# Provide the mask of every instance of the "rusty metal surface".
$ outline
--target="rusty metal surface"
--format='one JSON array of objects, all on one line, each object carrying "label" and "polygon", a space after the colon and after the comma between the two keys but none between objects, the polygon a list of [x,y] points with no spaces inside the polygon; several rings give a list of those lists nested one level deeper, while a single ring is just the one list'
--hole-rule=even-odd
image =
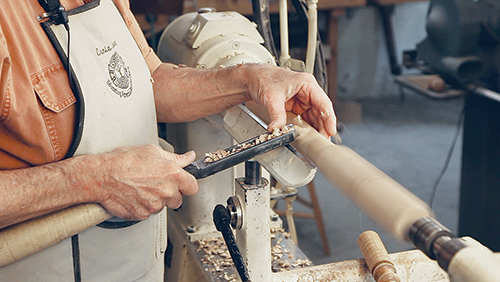
[{"label": "rusty metal surface", "polygon": [[[302,269],[293,270],[288,272],[282,272],[274,274],[273,281],[278,282],[310,282],[345,281],[356,282],[367,281],[372,282],[374,281],[363,258],[359,259],[315,266]],[[436,262],[428,259],[421,251],[415,250],[390,254],[389,255],[393,262],[402,281],[415,282],[431,282],[450,281],[447,273],[440,268]]]}]

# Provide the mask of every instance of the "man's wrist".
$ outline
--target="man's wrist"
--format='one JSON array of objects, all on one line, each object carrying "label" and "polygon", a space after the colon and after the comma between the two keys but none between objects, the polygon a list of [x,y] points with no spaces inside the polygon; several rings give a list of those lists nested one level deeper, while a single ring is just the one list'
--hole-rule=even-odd
[{"label": "man's wrist", "polygon": [[64,175],[63,176],[66,180],[66,184],[70,190],[69,193],[73,192],[75,204],[89,202],[100,202],[102,195],[99,195],[99,186],[103,181],[101,172],[106,170],[106,168],[96,155],[81,155],[83,156],[78,156],[68,159],[68,163],[63,166]]}]

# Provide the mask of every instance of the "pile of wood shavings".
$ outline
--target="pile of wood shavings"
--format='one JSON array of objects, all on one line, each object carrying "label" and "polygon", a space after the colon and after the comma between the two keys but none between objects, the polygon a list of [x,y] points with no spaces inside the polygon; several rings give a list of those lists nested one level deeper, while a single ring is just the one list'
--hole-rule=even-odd
[{"label": "pile of wood shavings", "polygon": [[226,269],[234,267],[234,264],[227,248],[225,242],[223,238],[218,238],[214,239],[204,239],[196,240],[195,243],[198,247],[197,252],[203,252],[204,256],[201,261],[204,266],[205,264],[205,271],[221,279],[220,281],[236,282],[237,280],[236,274],[227,275]]},{"label": "pile of wood shavings", "polygon": [[[284,236],[279,238],[274,246],[272,246],[271,254],[272,256],[272,271],[275,272],[289,271],[293,269],[306,267],[312,265],[312,262],[308,259],[295,259],[293,255],[290,250],[281,246],[281,243],[284,237],[287,239],[291,237],[291,234],[289,232],[285,232],[283,228],[277,229],[271,227],[271,238],[276,240],[276,233],[279,232]],[[289,259],[290,260],[296,260],[292,263],[290,263]],[[289,260],[287,260],[283,259],[286,256]]]},{"label": "pile of wood shavings", "polygon": [[[204,270],[213,276],[217,276],[220,281],[237,282],[237,274],[228,274],[227,270],[234,267],[234,264],[223,238],[218,238],[214,239],[201,239],[194,242],[198,247],[197,252],[202,252],[204,255],[200,262],[205,266]],[[276,233],[280,232],[283,237],[279,238],[271,250],[272,262],[272,268],[273,272],[289,271],[293,269],[306,267],[312,265],[311,261],[307,259],[297,259],[291,264],[289,260],[295,260],[290,251],[280,245],[283,239],[284,238],[288,239],[291,235],[282,228],[279,229],[271,228],[271,238],[276,240]],[[288,260],[283,259],[288,258]]]},{"label": "pile of wood shavings", "polygon": [[285,126],[281,129],[275,128],[272,133],[266,133],[259,135],[259,137],[251,140],[251,141],[245,143],[239,144],[228,151],[229,150],[222,149],[215,152],[210,152],[205,154],[205,158],[202,160],[206,163],[214,162],[235,153],[239,152],[243,150],[261,143],[265,141],[270,140],[283,135],[291,131],[293,127]]}]

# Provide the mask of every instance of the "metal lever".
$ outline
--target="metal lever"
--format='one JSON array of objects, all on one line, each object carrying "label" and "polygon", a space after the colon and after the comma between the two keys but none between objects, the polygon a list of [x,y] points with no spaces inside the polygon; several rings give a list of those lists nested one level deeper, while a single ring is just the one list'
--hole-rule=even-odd
[{"label": "metal lever", "polygon": [[237,245],[233,234],[230,225],[231,219],[230,212],[227,208],[220,204],[218,204],[215,208],[213,212],[213,220],[218,231],[222,233],[223,236],[232,259],[242,281],[244,282],[251,281],[249,277],[248,270],[244,262],[243,257]]}]

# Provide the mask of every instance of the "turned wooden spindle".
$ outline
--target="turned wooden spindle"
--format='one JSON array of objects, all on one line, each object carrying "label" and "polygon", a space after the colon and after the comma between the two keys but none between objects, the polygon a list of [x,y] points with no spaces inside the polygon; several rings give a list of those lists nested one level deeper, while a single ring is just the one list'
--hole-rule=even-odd
[{"label": "turned wooden spindle", "polygon": [[359,236],[358,240],[358,244],[365,258],[365,260],[373,277],[375,281],[380,282],[399,282],[401,281],[399,277],[396,273],[396,269],[390,259],[386,249],[378,234],[373,231],[365,231]]}]

